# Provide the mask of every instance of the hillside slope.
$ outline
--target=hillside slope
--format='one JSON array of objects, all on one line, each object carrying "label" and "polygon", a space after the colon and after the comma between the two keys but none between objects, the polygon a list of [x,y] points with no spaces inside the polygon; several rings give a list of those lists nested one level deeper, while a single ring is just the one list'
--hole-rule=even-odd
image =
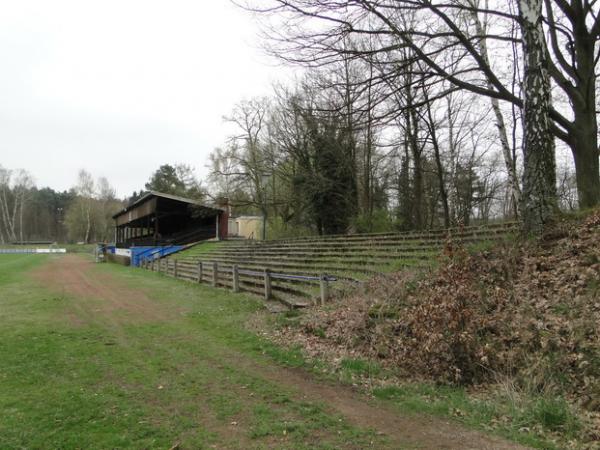
[{"label": "hillside slope", "polygon": [[302,345],[310,355],[335,362],[347,357],[367,359],[394,370],[404,379],[425,380],[454,385],[491,385],[500,381],[507,382],[517,390],[540,396],[565,397],[577,408],[588,411],[597,426],[600,410],[600,231],[600,212],[595,212],[583,220],[562,222],[538,241],[505,243],[487,251],[469,253],[459,245],[448,244],[436,270],[427,275],[400,272],[372,280],[365,293],[341,299],[325,308],[311,310],[275,333],[277,339]]}]

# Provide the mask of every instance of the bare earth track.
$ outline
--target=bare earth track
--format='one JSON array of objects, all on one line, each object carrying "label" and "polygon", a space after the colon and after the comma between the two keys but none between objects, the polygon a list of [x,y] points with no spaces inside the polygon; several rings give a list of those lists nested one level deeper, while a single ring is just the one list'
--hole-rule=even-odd
[{"label": "bare earth track", "polygon": [[[210,362],[216,366],[223,365],[234,366],[292,392],[298,400],[325,403],[331,413],[343,416],[350,424],[362,428],[372,429],[388,437],[392,448],[453,449],[518,449],[523,447],[435,418],[412,416],[402,416],[389,407],[347,387],[317,380],[305,371],[283,368],[273,363],[263,364],[244,354],[228,348],[223,348],[218,360]],[[58,294],[68,295],[77,299],[68,315],[69,323],[74,327],[91,323],[102,326],[119,335],[119,328],[125,324],[160,322],[179,320],[186,311],[186,306],[177,303],[176,297],[165,303],[156,301],[142,289],[133,288],[120,278],[97,270],[91,261],[76,255],[68,255],[53,260],[32,272],[33,278]],[[235,433],[244,434],[243,428],[237,427]],[[143,361],[132,361],[132,364],[143,364]],[[219,434],[228,431],[216,429]]]},{"label": "bare earth track", "polygon": [[128,322],[141,322],[167,320],[177,315],[178,309],[176,303],[170,308],[165,308],[148,298],[142,289],[133,289],[115,277],[93,270],[94,264],[91,260],[72,254],[63,257],[59,257],[38,269],[33,274],[33,278],[60,294],[69,294],[82,300],[75,304],[76,308],[72,317],[76,322],[92,320],[98,314],[107,318]]}]

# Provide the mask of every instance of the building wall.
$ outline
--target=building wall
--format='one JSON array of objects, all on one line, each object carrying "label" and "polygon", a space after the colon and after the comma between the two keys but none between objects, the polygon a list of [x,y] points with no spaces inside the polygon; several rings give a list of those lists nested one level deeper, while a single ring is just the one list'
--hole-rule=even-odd
[{"label": "building wall", "polygon": [[228,221],[228,235],[231,236],[237,236],[239,235],[239,231],[238,224],[235,218],[229,218]]},{"label": "building wall", "polygon": [[237,226],[237,235],[244,238],[249,239],[261,239],[262,235],[262,224],[263,220],[262,217],[254,216],[243,216],[235,219]]}]

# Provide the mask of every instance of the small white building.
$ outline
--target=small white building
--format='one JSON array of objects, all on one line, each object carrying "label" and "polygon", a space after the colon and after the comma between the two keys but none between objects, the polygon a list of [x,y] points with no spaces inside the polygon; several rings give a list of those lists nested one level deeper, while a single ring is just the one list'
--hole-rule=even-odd
[{"label": "small white building", "polygon": [[261,239],[262,235],[263,217],[259,216],[241,216],[229,219],[228,230],[230,236],[242,237],[248,239]]}]

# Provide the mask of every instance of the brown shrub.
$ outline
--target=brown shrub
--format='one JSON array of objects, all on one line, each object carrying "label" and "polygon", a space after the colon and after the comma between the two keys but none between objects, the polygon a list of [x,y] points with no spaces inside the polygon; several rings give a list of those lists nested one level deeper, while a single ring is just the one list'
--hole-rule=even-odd
[{"label": "brown shrub", "polygon": [[525,387],[540,390],[557,389],[579,397],[590,409],[599,409],[600,387],[600,211],[579,224],[563,223],[537,243],[520,242],[473,255],[455,246],[443,257],[438,270],[424,275],[403,272],[372,280],[365,294],[342,299],[332,308],[311,311],[302,320],[301,333],[311,336],[311,346],[333,346],[342,352],[378,359],[384,365],[396,367],[409,376],[459,384],[481,383],[509,376]]}]

